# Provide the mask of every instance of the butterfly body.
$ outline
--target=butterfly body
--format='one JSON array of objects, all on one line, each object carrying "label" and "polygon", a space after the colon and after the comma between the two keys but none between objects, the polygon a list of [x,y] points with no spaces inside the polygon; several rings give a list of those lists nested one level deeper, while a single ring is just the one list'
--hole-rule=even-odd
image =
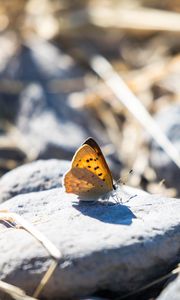
[{"label": "butterfly body", "polygon": [[112,175],[107,164],[100,148],[96,142],[92,138],[88,138],[84,143],[76,152],[72,160],[72,164],[70,170],[68,170],[64,176],[64,181],[65,191],[68,193],[73,193],[78,195],[82,200],[86,200],[98,198],[110,192],[115,188],[113,182]]}]

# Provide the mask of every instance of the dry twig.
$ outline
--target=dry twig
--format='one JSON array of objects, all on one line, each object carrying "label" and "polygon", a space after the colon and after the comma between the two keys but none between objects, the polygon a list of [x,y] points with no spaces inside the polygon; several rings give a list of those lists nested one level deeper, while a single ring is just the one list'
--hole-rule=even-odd
[{"label": "dry twig", "polygon": [[16,223],[17,224],[16,228],[21,228],[25,230],[33,236],[36,240],[42,244],[45,249],[46,249],[53,259],[53,261],[37,287],[34,293],[34,297],[38,297],[40,293],[47,283],[51,277],[54,271],[58,264],[59,259],[61,258],[61,254],[60,252],[51,241],[47,238],[31,224],[19,215],[15,213],[13,213],[6,211],[2,211],[1,209],[0,214],[0,220]]}]

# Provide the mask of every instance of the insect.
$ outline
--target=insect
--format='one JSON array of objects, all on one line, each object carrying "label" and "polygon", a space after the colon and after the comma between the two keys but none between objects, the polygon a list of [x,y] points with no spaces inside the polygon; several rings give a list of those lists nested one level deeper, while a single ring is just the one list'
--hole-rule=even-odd
[{"label": "insect", "polygon": [[93,138],[88,138],[76,152],[72,160],[71,168],[65,173],[64,178],[64,182],[65,192],[70,193],[77,194],[81,200],[87,201],[91,200],[96,199],[116,189],[115,185],[113,184],[113,180],[111,172],[107,164],[102,152],[100,148]]}]

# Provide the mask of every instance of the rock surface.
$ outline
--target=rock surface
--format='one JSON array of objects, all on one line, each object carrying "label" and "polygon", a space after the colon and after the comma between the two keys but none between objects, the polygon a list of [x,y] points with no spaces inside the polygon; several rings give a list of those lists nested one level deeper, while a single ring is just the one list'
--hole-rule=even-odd
[{"label": "rock surface", "polygon": [[[0,117],[13,121],[14,125],[13,139],[24,153],[28,160],[47,159],[53,158],[60,159],[71,159],[74,153],[84,140],[90,136],[98,139],[100,145],[107,144],[109,140],[104,130],[104,126],[98,121],[96,116],[85,107],[77,108],[77,102],[79,98],[78,93],[81,92],[84,100],[86,97],[86,89],[92,85],[86,79],[87,70],[79,66],[71,56],[66,54],[51,43],[40,40],[29,40],[28,44],[21,46],[17,52],[12,55],[3,69],[0,68],[0,78],[8,82],[6,93],[0,93]],[[119,155],[112,148],[112,158],[110,158],[111,166],[116,176],[119,177],[120,161]],[[19,87],[12,94],[12,86]],[[73,95],[75,99],[72,101]]]},{"label": "rock surface", "polygon": [[[75,150],[89,134],[88,130],[86,130],[85,121],[86,123],[83,113],[69,107],[68,102],[68,95],[56,94],[52,94],[42,86],[39,84],[31,84],[25,89],[24,89],[20,96],[19,103],[19,112],[16,120],[17,126],[22,135],[27,146],[28,151],[31,155],[32,150],[35,158],[44,159],[52,158],[69,159],[73,154]],[[57,108],[55,105],[56,102]]]},{"label": "rock surface", "polygon": [[19,167],[9,172],[3,176],[0,180],[0,203],[13,197],[17,195],[51,189],[62,186],[62,176],[67,170],[70,164],[69,161],[58,160],[54,159],[48,160],[41,160],[30,163]]},{"label": "rock surface", "polygon": [[[79,202],[75,195],[66,194],[62,188],[57,188],[52,190],[19,195],[0,205],[0,209],[6,209],[18,213],[30,222],[56,245],[63,255],[58,267],[42,293],[46,299],[66,299],[101,293],[105,296],[107,292],[116,293],[121,295],[141,287],[156,278],[164,274],[178,262],[180,250],[180,199],[172,199],[136,192],[136,194],[124,192],[121,188],[117,193],[126,203],[110,205],[113,198],[109,198],[109,206],[101,201],[95,203]],[[0,279],[23,288],[27,293],[32,294],[50,263],[51,259],[43,247],[32,237],[26,232],[22,230],[7,228],[3,222],[0,228]]]},{"label": "rock surface", "polygon": [[[71,57],[48,42],[36,40],[31,40],[28,44],[21,47],[17,53],[14,53],[7,63],[6,67],[0,70],[0,78],[8,82],[10,86],[6,93],[0,92],[0,117],[7,118],[14,122],[21,134],[24,141],[27,145],[27,157],[29,151],[34,150],[35,158],[43,159],[52,158],[69,159],[80,144],[84,140],[89,136],[97,137],[97,124],[91,120],[91,115],[85,110],[78,110],[70,105],[69,101],[72,94],[86,90],[86,84],[84,79],[85,71]],[[21,84],[14,95],[11,89],[13,85]],[[103,135],[102,131],[100,126],[99,136]],[[107,137],[103,137],[102,140],[108,141]]]},{"label": "rock surface", "polygon": [[177,279],[172,282],[165,288],[161,294],[157,299],[158,300],[179,300],[180,298],[180,274]]},{"label": "rock surface", "polygon": [[[175,164],[159,146],[153,141],[152,145],[150,161],[152,166],[156,171],[159,180],[165,179],[165,181],[168,187],[175,187],[180,196],[180,183],[179,185],[180,170]],[[167,136],[180,153],[180,105],[177,104],[165,109],[160,113],[156,116],[156,120],[159,125],[163,131]]]}]

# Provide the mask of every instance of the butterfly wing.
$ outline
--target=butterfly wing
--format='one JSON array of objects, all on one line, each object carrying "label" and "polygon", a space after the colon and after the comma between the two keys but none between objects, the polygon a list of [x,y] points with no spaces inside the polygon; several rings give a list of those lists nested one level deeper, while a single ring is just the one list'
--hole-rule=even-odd
[{"label": "butterfly wing", "polygon": [[96,176],[96,175],[92,176],[92,173],[86,169],[78,168],[72,168],[71,170],[67,172],[64,178],[64,183],[66,190],[67,193],[73,193],[78,195],[86,199],[91,199],[96,198],[108,192],[109,192],[109,190],[103,181]]},{"label": "butterfly wing", "polygon": [[113,185],[112,176],[107,164],[101,151],[99,147],[93,139],[88,139],[77,151],[73,157],[71,169],[65,174],[64,179],[64,185],[67,193],[74,193],[84,197],[89,196],[98,196],[107,193],[113,189]]},{"label": "butterfly wing", "polygon": [[107,185],[108,185],[111,190],[113,189],[113,181],[112,174],[105,159],[103,154],[99,146],[95,141],[93,138],[88,138],[84,143],[83,145],[87,144],[88,145],[95,150],[96,154],[97,154],[96,159],[97,162],[99,160],[101,166],[105,172],[105,181]]}]

